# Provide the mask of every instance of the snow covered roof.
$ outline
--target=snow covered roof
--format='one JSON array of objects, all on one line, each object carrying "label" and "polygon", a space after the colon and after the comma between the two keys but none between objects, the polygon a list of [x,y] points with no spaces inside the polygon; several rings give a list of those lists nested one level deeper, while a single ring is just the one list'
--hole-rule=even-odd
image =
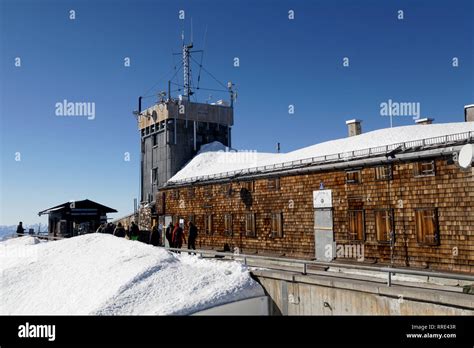
[{"label": "snow covered roof", "polygon": [[0,315],[183,315],[192,314],[215,306],[264,295],[262,287],[252,279],[246,267],[236,261],[224,262],[217,260],[209,260],[186,254],[175,254],[161,248],[105,234],[94,233],[52,242],[42,242],[32,237],[14,238],[0,242],[0,251],[2,251],[0,292],[1,296]]},{"label": "snow covered roof", "polygon": [[259,172],[260,168],[285,168],[295,162],[320,164],[330,160],[349,160],[362,154],[373,155],[382,155],[402,145],[406,148],[419,146],[427,144],[433,145],[447,143],[447,139],[442,137],[447,137],[453,141],[465,140],[474,137],[474,122],[453,123],[403,126],[398,127],[381,129],[354,136],[323,142],[284,154],[268,153],[246,152],[231,150],[219,143],[213,143],[203,146],[200,152],[186,165],[169,180],[167,184],[175,184],[203,180],[207,178],[219,178],[230,177],[239,173],[244,174],[252,172]]},{"label": "snow covered roof", "polygon": [[86,198],[85,200],[75,201],[66,202],[39,212],[38,215],[48,214],[56,211],[72,209],[71,205],[74,203],[74,209],[96,209],[106,213],[111,213],[118,211],[112,208],[111,208],[90,200]]},{"label": "snow covered roof", "polygon": [[203,145],[197,155],[177,173],[169,180],[170,182],[177,181],[203,175],[211,175],[222,172],[241,170],[251,167],[258,166],[260,163],[277,159],[282,154],[268,153],[264,153],[253,151],[247,151],[231,149],[218,142],[214,142]]}]

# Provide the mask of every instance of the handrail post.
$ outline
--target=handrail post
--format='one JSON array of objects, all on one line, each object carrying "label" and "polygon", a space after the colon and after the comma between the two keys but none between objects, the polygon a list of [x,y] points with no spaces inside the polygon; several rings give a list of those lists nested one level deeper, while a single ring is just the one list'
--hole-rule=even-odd
[{"label": "handrail post", "polygon": [[248,266],[247,265],[247,257],[244,257],[244,265]]},{"label": "handrail post", "polygon": [[303,264],[303,274],[306,275],[307,273],[307,264],[305,261]]},{"label": "handrail post", "polygon": [[392,283],[391,274],[390,270],[388,273],[387,282],[387,286],[390,287]]}]

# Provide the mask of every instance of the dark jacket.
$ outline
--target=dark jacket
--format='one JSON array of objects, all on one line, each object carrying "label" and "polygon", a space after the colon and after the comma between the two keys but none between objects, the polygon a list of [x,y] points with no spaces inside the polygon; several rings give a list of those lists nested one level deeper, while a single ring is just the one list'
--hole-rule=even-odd
[{"label": "dark jacket", "polygon": [[138,239],[139,235],[139,229],[138,225],[135,224],[131,226],[130,231],[130,238],[133,239]]},{"label": "dark jacket", "polygon": [[17,228],[16,233],[23,234],[25,230],[22,226],[23,225],[18,225]]},{"label": "dark jacket", "polygon": [[[114,230],[113,225],[109,224],[107,224],[106,228],[105,226],[105,233],[109,234],[113,234]],[[103,233],[104,231],[104,230],[102,231]]]},{"label": "dark jacket", "polygon": [[184,239],[184,234],[183,229],[179,226],[178,226],[174,228],[172,240],[174,246],[177,247],[181,247]]},{"label": "dark jacket", "polygon": [[165,236],[169,243],[171,244],[172,242],[172,237],[173,227],[174,226],[170,225],[166,228]]},{"label": "dark jacket", "polygon": [[155,225],[152,229],[150,236],[150,244],[151,244],[155,246],[160,246],[161,244],[161,233],[157,227]]},{"label": "dark jacket", "polygon": [[191,225],[189,231],[189,238],[190,240],[194,240],[196,239],[198,235],[198,231],[196,226],[195,225]]},{"label": "dark jacket", "polygon": [[113,236],[121,237],[125,237],[125,229],[122,227],[116,227],[113,234],[115,235]]}]

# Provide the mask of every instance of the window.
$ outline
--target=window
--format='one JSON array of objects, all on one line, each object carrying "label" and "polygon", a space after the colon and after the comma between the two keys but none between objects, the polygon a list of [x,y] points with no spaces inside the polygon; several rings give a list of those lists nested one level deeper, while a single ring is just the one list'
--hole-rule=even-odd
[{"label": "window", "polygon": [[348,211],[349,215],[349,239],[363,241],[365,236],[364,225],[364,211],[362,210],[350,210]]},{"label": "window", "polygon": [[271,235],[273,238],[276,237],[283,237],[283,223],[282,214],[283,213],[280,212],[276,213],[272,213],[271,216]]},{"label": "window", "polygon": [[174,200],[178,200],[179,198],[179,190],[175,190],[173,191],[172,192],[172,197]]},{"label": "window", "polygon": [[153,168],[152,171],[152,184],[154,185],[158,184],[158,168]]},{"label": "window", "polygon": [[415,163],[414,171],[414,175],[418,177],[423,176],[431,176],[435,175],[435,165],[434,161],[425,161],[423,162],[419,162]]},{"label": "window", "polygon": [[355,184],[360,183],[361,181],[361,171],[359,170],[352,170],[346,172],[346,183]]},{"label": "window", "polygon": [[195,191],[194,187],[189,187],[188,190],[188,198],[194,198],[195,196]]},{"label": "window", "polygon": [[211,214],[207,215],[206,214],[204,221],[205,219],[205,233],[209,235],[212,234],[212,225],[213,219]]},{"label": "window", "polygon": [[377,241],[380,242],[390,242],[390,235],[393,230],[393,211],[390,209],[386,209],[382,210],[375,210],[375,218],[376,226],[375,224]]},{"label": "window", "polygon": [[195,223],[195,216],[196,215],[192,214],[188,216],[188,221],[193,223],[194,225]]},{"label": "window", "polygon": [[157,134],[153,134],[152,137],[152,145],[155,146],[157,145]]},{"label": "window", "polygon": [[225,214],[224,217],[224,232],[226,236],[232,236],[233,232],[232,227],[232,214]]},{"label": "window", "polygon": [[375,167],[375,176],[376,180],[391,180],[392,178],[392,169],[391,165],[381,165],[383,166],[379,166]]},{"label": "window", "polygon": [[418,242],[422,244],[433,245],[439,245],[439,232],[437,214],[437,208],[430,208],[428,209],[419,209],[415,211],[416,229],[417,238]]},{"label": "window", "polygon": [[250,192],[253,192],[254,190],[254,181],[244,181],[242,182],[241,183],[241,188],[245,188],[246,189]]},{"label": "window", "polygon": [[255,213],[246,213],[245,218],[245,230],[246,236],[255,237],[256,235],[255,217]]},{"label": "window", "polygon": [[270,178],[272,179],[268,179],[267,184],[268,189],[271,190],[279,190],[280,188],[280,179],[278,178]]}]

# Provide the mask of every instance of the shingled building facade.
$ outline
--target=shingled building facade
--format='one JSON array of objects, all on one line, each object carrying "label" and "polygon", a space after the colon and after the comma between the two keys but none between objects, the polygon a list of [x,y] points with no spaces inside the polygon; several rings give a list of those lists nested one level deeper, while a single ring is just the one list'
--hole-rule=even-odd
[{"label": "shingled building facade", "polygon": [[[265,168],[201,177],[172,182],[160,188],[156,201],[158,215],[176,221],[194,221],[199,230],[198,247],[220,249],[226,244],[242,253],[253,253],[312,259],[355,259],[356,255],[339,254],[338,250],[349,250],[345,245],[363,251],[363,262],[466,272],[474,272],[474,184],[472,167],[462,169],[455,160],[461,147],[474,142],[474,131],[469,131],[435,138],[336,155]],[[318,202],[319,193],[329,194],[329,204]]]}]

